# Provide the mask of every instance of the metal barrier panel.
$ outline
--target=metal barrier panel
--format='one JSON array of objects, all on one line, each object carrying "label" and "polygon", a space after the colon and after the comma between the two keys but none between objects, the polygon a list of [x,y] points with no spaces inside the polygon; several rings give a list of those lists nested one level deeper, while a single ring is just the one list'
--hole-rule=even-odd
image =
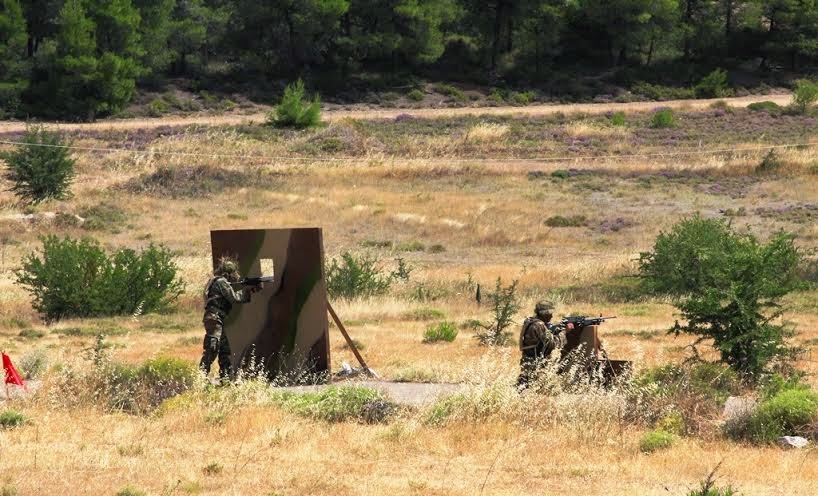
[{"label": "metal barrier panel", "polygon": [[251,360],[263,365],[270,376],[286,373],[327,373],[330,369],[330,355],[328,333],[327,302],[322,235],[321,228],[218,230],[210,232],[214,267],[221,256],[234,257],[237,261],[243,277],[274,275],[274,282],[265,284],[265,289],[253,295],[251,303],[234,305],[224,327],[232,349],[232,362],[235,369],[246,366]]}]

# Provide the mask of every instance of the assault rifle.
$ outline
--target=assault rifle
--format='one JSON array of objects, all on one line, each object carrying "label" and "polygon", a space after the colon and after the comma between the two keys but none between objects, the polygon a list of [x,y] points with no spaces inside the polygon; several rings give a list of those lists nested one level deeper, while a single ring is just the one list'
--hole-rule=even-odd
[{"label": "assault rifle", "polygon": [[594,325],[599,325],[603,323],[607,320],[616,318],[615,316],[609,317],[602,317],[602,316],[595,318],[584,316],[570,316],[562,319],[560,322],[560,326],[567,326],[568,323],[573,324],[575,329],[581,329],[584,327]]},{"label": "assault rifle", "polygon": [[244,286],[247,287],[253,287],[261,285],[263,283],[272,283],[274,280],[274,276],[262,276],[258,277],[245,277],[236,282],[231,284]]}]

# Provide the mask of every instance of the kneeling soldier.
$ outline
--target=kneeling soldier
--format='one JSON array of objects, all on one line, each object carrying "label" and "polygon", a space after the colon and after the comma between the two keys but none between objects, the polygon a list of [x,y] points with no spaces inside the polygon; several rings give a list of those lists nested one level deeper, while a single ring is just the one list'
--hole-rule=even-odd
[{"label": "kneeling soldier", "polygon": [[539,301],[535,307],[535,316],[527,318],[522,325],[519,342],[522,355],[520,363],[521,371],[518,381],[518,389],[526,389],[536,378],[538,370],[555,349],[560,350],[566,345],[565,331],[573,330],[573,323],[566,326],[552,324],[551,320],[553,316],[554,307],[553,303],[546,301]]}]

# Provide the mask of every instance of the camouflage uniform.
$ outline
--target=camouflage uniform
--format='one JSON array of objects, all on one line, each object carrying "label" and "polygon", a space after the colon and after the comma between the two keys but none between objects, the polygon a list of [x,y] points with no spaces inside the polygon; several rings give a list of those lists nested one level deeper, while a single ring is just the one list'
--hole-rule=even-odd
[{"label": "camouflage uniform", "polygon": [[246,303],[250,301],[251,291],[248,289],[234,290],[230,283],[238,280],[238,272],[233,261],[222,261],[219,266],[214,277],[208,282],[204,293],[205,307],[203,321],[205,332],[203,347],[203,353],[200,363],[200,368],[205,374],[209,374],[212,363],[218,356],[219,368],[219,377],[223,379],[230,377],[232,372],[230,357],[231,352],[227,336],[223,329],[224,321],[235,303]]},{"label": "camouflage uniform", "polygon": [[548,321],[553,312],[554,306],[551,302],[538,302],[535,309],[536,316],[527,318],[524,322],[521,329],[519,344],[522,356],[520,362],[521,371],[518,381],[518,387],[522,389],[526,387],[536,378],[537,372],[544,360],[548,358],[555,349],[562,349],[565,345],[565,334],[562,326],[552,324]]}]

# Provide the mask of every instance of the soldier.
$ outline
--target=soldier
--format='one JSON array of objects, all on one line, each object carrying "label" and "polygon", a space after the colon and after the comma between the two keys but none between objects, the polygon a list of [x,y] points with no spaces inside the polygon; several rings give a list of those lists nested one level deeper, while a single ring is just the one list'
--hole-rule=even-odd
[{"label": "soldier", "polygon": [[555,349],[562,349],[566,344],[565,331],[572,331],[574,325],[570,323],[566,326],[552,324],[551,320],[553,316],[554,304],[547,301],[539,301],[535,307],[535,316],[527,318],[522,325],[519,342],[522,355],[520,363],[521,371],[518,381],[518,389],[522,390],[528,387],[530,383],[536,379],[537,371]]},{"label": "soldier", "polygon": [[236,261],[229,258],[223,257],[214,271],[214,275],[208,282],[204,291],[204,303],[205,307],[203,321],[205,332],[203,347],[203,353],[200,363],[200,368],[205,375],[209,374],[212,363],[218,356],[219,368],[219,377],[223,380],[230,379],[232,372],[230,357],[231,353],[228,340],[223,328],[225,319],[235,303],[246,303],[250,301],[251,294],[262,289],[264,284],[239,290],[234,290],[231,284],[239,281],[240,277]]}]

